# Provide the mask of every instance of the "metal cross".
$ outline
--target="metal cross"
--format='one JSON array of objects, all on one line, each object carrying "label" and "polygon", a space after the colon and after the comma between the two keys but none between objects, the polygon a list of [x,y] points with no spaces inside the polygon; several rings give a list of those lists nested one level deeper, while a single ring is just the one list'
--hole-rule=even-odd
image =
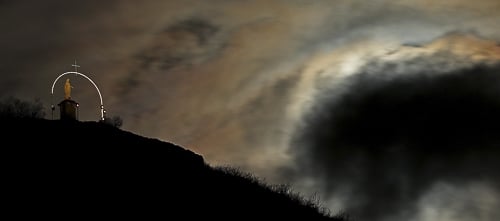
[{"label": "metal cross", "polygon": [[76,59],[75,62],[72,66],[75,67],[75,72],[77,72],[77,68],[81,66],[77,65]]}]

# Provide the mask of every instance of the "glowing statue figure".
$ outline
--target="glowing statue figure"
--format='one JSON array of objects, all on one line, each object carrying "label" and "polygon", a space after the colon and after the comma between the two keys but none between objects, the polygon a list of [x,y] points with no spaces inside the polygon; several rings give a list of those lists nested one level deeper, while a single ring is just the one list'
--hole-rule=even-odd
[{"label": "glowing statue figure", "polygon": [[71,91],[72,85],[71,87],[70,81],[71,80],[67,79],[64,87],[65,97],[65,99],[71,99]]}]

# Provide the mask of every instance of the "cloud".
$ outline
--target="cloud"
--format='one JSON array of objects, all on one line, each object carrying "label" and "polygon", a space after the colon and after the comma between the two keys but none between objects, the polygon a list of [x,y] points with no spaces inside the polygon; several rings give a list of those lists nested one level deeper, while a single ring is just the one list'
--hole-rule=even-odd
[{"label": "cloud", "polygon": [[[481,50],[470,50],[465,54],[454,40],[462,42],[470,38],[459,36],[445,36],[419,48],[403,47],[388,55],[371,59],[353,74],[344,78],[342,84],[333,88],[321,88],[314,103],[304,118],[303,126],[297,130],[297,138],[291,141],[291,151],[296,153],[298,176],[322,177],[315,181],[331,196],[339,195],[348,196],[344,206],[360,219],[382,220],[395,219],[408,219],[416,214],[421,206],[417,202],[439,182],[460,186],[475,181],[489,185],[497,192],[500,187],[500,179],[495,175],[500,166],[498,162],[500,140],[497,136],[500,132],[500,90],[498,86],[500,79],[500,64],[496,52],[484,57],[474,57]],[[471,214],[478,211],[471,209],[460,213]],[[491,49],[489,44],[483,44],[482,49]],[[440,42],[447,42],[445,48]]]},{"label": "cloud", "polygon": [[[154,39],[151,39],[145,49],[138,53],[137,57],[140,61],[140,70],[146,72],[155,66],[160,70],[166,71],[180,63],[191,62],[195,62],[199,56],[202,56],[209,52],[212,47],[206,47],[212,38],[218,31],[217,27],[206,20],[199,18],[190,18],[168,26],[166,29],[157,34]],[[220,46],[215,48],[215,49],[220,48]]]},{"label": "cloud", "polygon": [[134,57],[138,66],[122,79],[122,81],[120,93],[125,95],[138,87],[143,79],[153,77],[154,79],[154,74],[169,74],[169,71],[174,68],[183,68],[199,64],[215,56],[224,47],[224,40],[216,37],[219,28],[205,19],[192,17],[169,25],[163,30],[153,36]]}]

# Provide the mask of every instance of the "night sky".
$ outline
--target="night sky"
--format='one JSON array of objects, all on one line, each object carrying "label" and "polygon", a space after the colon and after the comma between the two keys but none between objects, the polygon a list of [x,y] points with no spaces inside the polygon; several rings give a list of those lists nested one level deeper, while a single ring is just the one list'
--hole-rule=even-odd
[{"label": "night sky", "polygon": [[[202,155],[212,165],[231,165],[256,174],[271,183],[289,183],[306,195],[317,193],[324,205],[334,212],[344,210],[361,220],[380,220],[491,221],[500,219],[500,177],[496,172],[500,166],[500,0],[450,0],[442,1],[420,0],[317,0],[229,0],[191,1],[187,0],[115,1],[4,1],[0,3],[0,74],[0,97],[14,96],[26,100],[41,99],[50,118],[50,105],[63,99],[64,80],[57,82],[54,102],[50,95],[51,84],[57,76],[74,68],[70,65],[77,60],[80,72],[92,78],[100,88],[108,115],[123,117],[123,129],[145,136],[179,144]],[[69,75],[73,85],[72,98],[80,103],[80,120],[99,120],[99,98],[93,86],[81,77]]]}]

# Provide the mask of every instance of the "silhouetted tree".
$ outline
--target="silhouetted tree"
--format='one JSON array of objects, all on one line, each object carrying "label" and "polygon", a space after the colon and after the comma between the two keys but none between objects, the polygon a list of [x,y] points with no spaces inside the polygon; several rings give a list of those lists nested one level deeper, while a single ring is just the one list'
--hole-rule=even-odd
[{"label": "silhouetted tree", "polygon": [[43,105],[40,100],[41,99],[36,99],[32,102],[27,101],[23,101],[17,98],[13,97],[9,97],[0,101],[0,118],[44,118],[45,114]]},{"label": "silhouetted tree", "polygon": [[114,127],[119,128],[123,125],[123,119],[121,117],[117,116],[112,116],[114,117],[106,117],[102,122],[106,124],[110,125]]}]

